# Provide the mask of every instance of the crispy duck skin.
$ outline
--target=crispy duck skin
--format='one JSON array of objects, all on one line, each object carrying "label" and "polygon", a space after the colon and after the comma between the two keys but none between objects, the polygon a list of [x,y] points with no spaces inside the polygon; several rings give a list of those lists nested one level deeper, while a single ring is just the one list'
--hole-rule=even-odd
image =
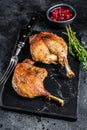
[{"label": "crispy duck skin", "polygon": [[67,45],[63,38],[60,37],[55,34],[48,32],[40,32],[39,34],[35,34],[30,36],[29,39],[30,46],[30,50],[33,60],[38,61],[40,61],[44,63],[49,64],[53,63],[54,64],[58,64],[58,63],[62,65],[63,66],[65,66],[67,74],[65,75],[70,78],[71,78],[75,76],[74,72],[72,71],[70,66],[69,65],[67,57],[68,53],[68,50]]},{"label": "crispy duck skin", "polygon": [[45,78],[46,78],[48,73],[47,72],[45,68],[42,68],[34,66],[34,61],[33,61],[29,59],[25,59],[22,63],[17,64],[16,68],[15,68],[12,80],[12,85],[17,94],[23,97],[30,98],[34,98],[39,96],[43,96],[48,98],[49,100],[52,99],[60,103],[62,107],[63,105],[64,107],[64,101],[61,99],[50,94],[44,87],[44,86],[43,82]]}]

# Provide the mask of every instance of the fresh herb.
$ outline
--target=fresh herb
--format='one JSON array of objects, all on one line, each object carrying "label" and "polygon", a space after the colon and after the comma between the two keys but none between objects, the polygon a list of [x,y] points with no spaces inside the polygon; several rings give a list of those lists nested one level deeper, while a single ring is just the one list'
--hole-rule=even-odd
[{"label": "fresh herb", "polygon": [[73,57],[77,57],[79,61],[83,63],[84,67],[84,69],[86,69],[87,71],[87,50],[82,46],[80,42],[76,36],[76,32],[75,32],[71,29],[70,25],[68,26],[66,26],[66,31],[67,31],[66,35],[68,36],[68,44],[69,52]]}]

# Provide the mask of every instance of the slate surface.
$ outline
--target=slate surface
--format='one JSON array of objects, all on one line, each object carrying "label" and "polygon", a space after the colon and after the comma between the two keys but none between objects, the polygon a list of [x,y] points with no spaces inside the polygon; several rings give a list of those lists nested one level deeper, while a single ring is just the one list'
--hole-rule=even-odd
[{"label": "slate surface", "polygon": [[[51,65],[44,64],[39,62],[35,63],[36,66],[45,68],[47,70],[48,74],[48,75],[44,82],[44,87],[53,95],[62,98],[65,102],[65,104],[62,108],[59,103],[51,101],[49,101],[46,99],[42,97],[40,97],[32,99],[26,99],[18,96],[14,91],[12,87],[12,82],[11,84],[13,73],[12,74],[6,83],[3,87],[3,90],[1,96],[0,95],[1,101],[2,103],[0,104],[2,108],[12,109],[12,110],[16,111],[20,111],[25,112],[29,114],[35,114],[43,116],[46,116],[54,118],[59,118],[69,120],[76,120],[78,117],[77,111],[78,109],[77,101],[78,99],[79,81],[79,65],[80,65],[78,61],[70,55],[68,55],[68,60],[70,65],[72,69],[75,73],[75,77],[68,79],[70,78],[66,78],[66,74],[63,69],[60,65],[56,65],[50,64]],[[27,58],[30,58],[31,60],[31,55],[29,50],[29,42],[27,38],[25,47],[22,50],[19,59],[19,63]],[[32,35],[35,33],[39,33],[35,31],[36,32],[32,32],[31,36]],[[60,34],[61,37],[61,35],[60,30],[58,34]]]},{"label": "slate surface", "polygon": [[[45,14],[45,12],[49,6],[54,4],[64,2],[70,4],[76,8],[77,13],[77,17],[75,21],[72,25],[73,29],[77,32],[79,36],[82,36],[85,30],[86,33],[87,31],[87,1],[85,0],[84,1],[80,0],[71,1],[67,0],[56,0],[52,1],[48,0],[29,0],[23,1],[25,0],[21,0],[15,1],[17,0],[10,1],[12,0],[5,1],[7,0],[1,0],[0,3],[0,77],[2,76],[9,62],[9,60],[11,56],[14,45],[16,41],[17,35],[19,30],[24,27],[29,20],[31,15],[37,12],[44,12],[42,13]],[[80,82],[79,91],[78,110],[78,120],[75,122],[66,121],[62,120],[59,120],[36,116],[24,114],[25,113],[19,113],[8,111],[2,110],[1,108],[0,113],[0,129],[3,130],[15,130],[19,129],[24,130],[42,130],[40,129],[49,130],[54,130],[52,129],[59,130],[66,130],[64,129],[70,130],[74,130],[72,129],[79,130],[87,130],[87,71],[84,70],[81,64],[80,69]],[[50,28],[43,14],[43,17],[42,19],[35,28],[35,30],[40,31],[53,31],[57,32],[57,29]],[[44,17],[44,21],[43,19]]]}]

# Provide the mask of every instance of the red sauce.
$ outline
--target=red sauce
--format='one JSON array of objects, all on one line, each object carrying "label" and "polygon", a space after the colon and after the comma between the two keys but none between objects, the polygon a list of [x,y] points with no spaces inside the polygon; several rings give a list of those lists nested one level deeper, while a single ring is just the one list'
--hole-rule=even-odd
[{"label": "red sauce", "polygon": [[61,7],[56,8],[51,11],[49,15],[50,19],[56,21],[65,21],[71,19],[73,16],[74,15],[71,9],[65,6],[61,6]]}]

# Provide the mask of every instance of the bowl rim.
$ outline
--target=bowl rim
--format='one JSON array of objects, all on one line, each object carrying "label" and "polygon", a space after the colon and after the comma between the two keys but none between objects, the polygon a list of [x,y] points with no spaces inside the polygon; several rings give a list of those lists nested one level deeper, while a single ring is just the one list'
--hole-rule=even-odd
[{"label": "bowl rim", "polygon": [[[47,19],[52,22],[57,23],[66,23],[70,21],[74,20],[77,14],[77,13],[74,7],[68,4],[64,3],[59,3],[61,4],[52,5],[54,6],[49,7],[46,13]],[[56,21],[49,18],[49,15],[50,11],[58,7],[61,7],[59,6],[64,6],[68,7],[74,12],[74,16],[68,20],[62,21]]]}]

